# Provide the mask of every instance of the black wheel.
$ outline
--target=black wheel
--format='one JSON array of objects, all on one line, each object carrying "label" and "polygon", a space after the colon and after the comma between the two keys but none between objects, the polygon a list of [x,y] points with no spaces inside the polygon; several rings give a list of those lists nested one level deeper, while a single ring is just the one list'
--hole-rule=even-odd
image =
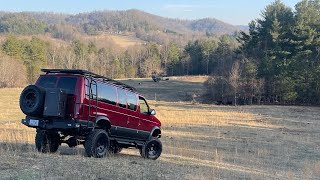
[{"label": "black wheel", "polygon": [[154,138],[147,142],[145,146],[140,149],[140,153],[143,158],[151,159],[156,160],[161,155],[162,151],[162,144],[160,140],[156,138]]},{"label": "black wheel", "polygon": [[41,130],[37,130],[36,137],[35,136],[35,140],[36,150],[37,148],[38,152],[47,153],[49,152],[52,153],[56,152],[58,150],[60,143],[60,139],[58,134],[53,133],[51,134],[46,131]]},{"label": "black wheel", "polygon": [[85,150],[88,157],[92,157],[99,158],[105,157],[109,149],[109,139],[108,135],[106,131],[101,129],[96,129],[86,138],[85,145]]},{"label": "black wheel", "polygon": [[23,90],[20,96],[20,100],[19,105],[20,103],[20,108],[24,114],[31,116],[33,116],[42,115],[43,111],[44,102],[45,96],[45,91],[43,88],[33,85],[29,85]]}]

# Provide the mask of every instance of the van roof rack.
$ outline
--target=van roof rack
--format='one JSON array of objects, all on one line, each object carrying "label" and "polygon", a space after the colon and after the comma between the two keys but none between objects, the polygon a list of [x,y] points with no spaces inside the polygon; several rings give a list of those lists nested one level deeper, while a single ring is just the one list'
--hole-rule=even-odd
[{"label": "van roof rack", "polygon": [[46,73],[47,74],[63,73],[68,74],[77,74],[86,76],[94,78],[102,79],[105,83],[106,82],[119,86],[123,88],[128,89],[132,91],[137,92],[137,90],[133,87],[115,80],[90,72],[85,70],[73,69],[41,69],[41,71]]}]

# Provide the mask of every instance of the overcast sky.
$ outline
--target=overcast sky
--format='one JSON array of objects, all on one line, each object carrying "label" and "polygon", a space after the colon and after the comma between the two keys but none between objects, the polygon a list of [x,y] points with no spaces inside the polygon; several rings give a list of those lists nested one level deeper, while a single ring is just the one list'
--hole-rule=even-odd
[{"label": "overcast sky", "polygon": [[[247,25],[250,21],[259,17],[260,13],[266,5],[268,5],[274,0],[6,0],[0,0],[0,11],[12,11],[16,12],[25,11],[32,11],[53,12],[74,14],[82,12],[87,12],[103,10],[116,10],[139,9],[154,14],[166,17],[186,19],[195,19],[207,17],[217,18],[218,19],[234,25]],[[293,8],[300,0],[282,0],[285,4]]]}]

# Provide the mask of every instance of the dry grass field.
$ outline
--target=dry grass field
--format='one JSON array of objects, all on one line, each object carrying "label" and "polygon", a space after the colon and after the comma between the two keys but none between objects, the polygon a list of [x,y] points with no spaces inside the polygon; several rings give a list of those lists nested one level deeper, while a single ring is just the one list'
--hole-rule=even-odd
[{"label": "dry grass field", "polygon": [[80,37],[88,41],[92,41],[99,45],[99,44],[103,44],[102,45],[109,41],[111,41],[121,48],[126,48],[131,47],[137,45],[144,44],[145,42],[135,37],[136,36],[132,34],[126,35],[122,34],[118,34],[100,33],[102,34],[91,36],[83,36],[83,35]]},{"label": "dry grass field", "polygon": [[[103,159],[85,158],[83,146],[72,149],[62,145],[56,154],[39,154],[34,149],[34,138],[35,130],[24,127],[18,122],[23,116],[18,107],[18,100],[21,89],[0,89],[0,150],[0,179],[151,179],[320,179],[320,107],[268,106],[221,106],[192,103],[188,99],[189,94],[199,94],[203,92],[202,80],[195,80],[189,81],[181,79],[177,79],[155,83],[148,79],[141,79],[137,80],[126,80],[125,82],[135,86],[150,99],[151,106],[157,110],[157,114],[163,125],[163,153],[157,161],[141,159],[137,150],[130,149]],[[155,92],[157,97],[155,102]]]}]

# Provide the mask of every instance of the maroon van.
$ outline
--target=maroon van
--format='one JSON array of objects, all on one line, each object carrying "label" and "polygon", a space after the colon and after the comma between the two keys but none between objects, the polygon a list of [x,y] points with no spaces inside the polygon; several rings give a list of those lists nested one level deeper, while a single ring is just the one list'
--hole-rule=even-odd
[{"label": "maroon van", "polygon": [[156,114],[155,110],[150,108],[145,98],[132,87],[122,83],[87,71],[81,70],[51,69],[41,69],[46,74],[40,75],[35,85],[28,85],[22,92],[20,98],[20,107],[26,118],[21,121],[27,127],[37,128],[35,142],[37,150],[44,153],[57,151],[61,143],[66,143],[70,147],[74,147],[80,144],[84,145],[87,156],[99,158],[106,156],[109,153],[118,153],[124,148],[134,147],[139,149],[142,157],[152,159],[156,159],[161,155],[162,149],[162,145],[159,139],[161,136],[161,123],[154,115]]}]

